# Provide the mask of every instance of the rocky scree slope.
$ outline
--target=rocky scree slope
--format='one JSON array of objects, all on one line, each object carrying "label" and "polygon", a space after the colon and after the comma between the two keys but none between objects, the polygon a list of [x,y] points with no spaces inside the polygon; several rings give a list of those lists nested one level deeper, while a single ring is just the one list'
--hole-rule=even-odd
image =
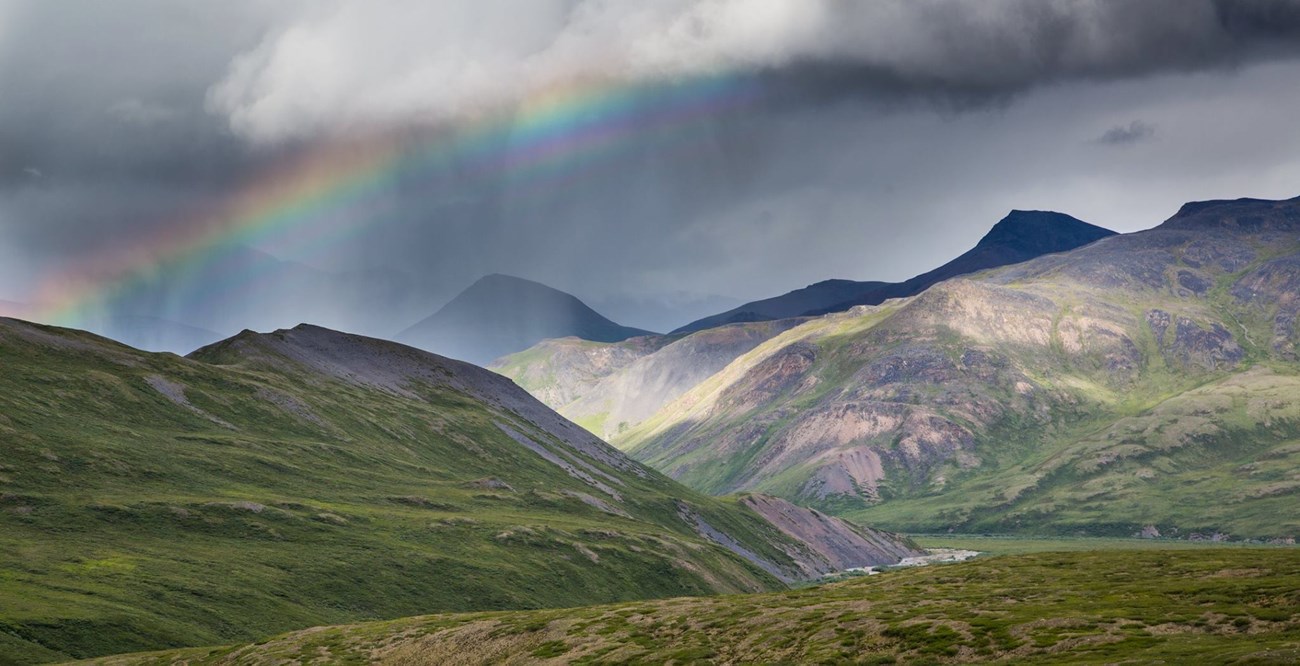
[{"label": "rocky scree slope", "polygon": [[1240,536],[1282,537],[1300,534],[1300,387],[1295,316],[1300,308],[1300,201],[1220,201],[1191,204],[1156,229],[1103,239],[1085,247],[935,286],[920,295],[813,319],[760,345],[614,441],[616,445],[691,486],[713,493],[763,491],[898,529],[1132,534],[1148,526],[1169,536],[1220,531]]},{"label": "rocky scree slope", "polygon": [[889,546],[855,553],[863,561],[894,562],[905,541],[839,521],[831,533],[801,540],[738,499],[715,499],[691,491],[629,458],[544,406],[503,376],[405,346],[306,325],[265,334],[248,331],[183,357],[143,352],[82,332],[0,318],[0,440],[0,662],[33,663],[129,651],[246,640],[293,628],[436,611],[530,608],[666,596],[776,589],[844,566],[833,545],[861,538]]}]

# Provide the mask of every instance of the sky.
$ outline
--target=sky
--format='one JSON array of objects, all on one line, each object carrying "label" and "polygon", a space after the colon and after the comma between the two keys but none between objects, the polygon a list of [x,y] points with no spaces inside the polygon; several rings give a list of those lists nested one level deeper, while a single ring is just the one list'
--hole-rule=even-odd
[{"label": "sky", "polygon": [[0,298],[31,318],[129,335],[165,321],[223,335],[310,322],[390,337],[489,272],[519,275],[574,293],[627,325],[665,330],[748,299],[770,296],[823,279],[901,280],[960,255],[1011,209],[1053,209],[1124,233],[1154,226],[1192,199],[1300,196],[1300,0],[879,0],[477,0],[473,3],[402,0],[116,0],[0,0]]}]

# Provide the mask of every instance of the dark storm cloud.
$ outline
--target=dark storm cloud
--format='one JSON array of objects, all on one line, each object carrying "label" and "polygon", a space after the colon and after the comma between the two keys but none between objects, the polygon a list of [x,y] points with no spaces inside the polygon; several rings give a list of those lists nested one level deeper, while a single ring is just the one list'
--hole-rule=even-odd
[{"label": "dark storm cloud", "polygon": [[[847,99],[887,105],[923,104],[951,112],[1005,102],[1030,89],[1073,81],[1113,81],[1174,72],[1229,70],[1257,61],[1294,58],[1300,55],[1300,0],[1146,0],[1142,2],[1094,1],[993,0],[986,2],[918,0],[896,9],[908,19],[879,22],[879,4],[849,5],[833,26],[828,26],[821,47],[792,51],[763,72],[773,85],[774,97],[793,104],[825,104]],[[869,45],[884,36],[898,51],[874,49]]]}]

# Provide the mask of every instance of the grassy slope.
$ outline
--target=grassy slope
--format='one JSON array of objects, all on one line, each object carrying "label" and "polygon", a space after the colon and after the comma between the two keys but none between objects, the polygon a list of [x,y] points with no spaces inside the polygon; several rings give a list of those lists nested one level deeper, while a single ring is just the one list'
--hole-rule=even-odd
[{"label": "grassy slope", "polygon": [[[510,416],[450,389],[422,386],[417,397],[406,398],[290,368],[215,366],[169,355],[142,353],[84,333],[0,322],[0,625],[0,663],[27,663],[151,648],[246,640],[295,627],[443,611],[546,607],[687,594],[750,591],[781,587],[771,576],[697,536],[678,516],[675,501],[682,498],[713,524],[773,561],[787,561],[774,528],[728,501],[701,496],[653,472],[642,477],[595,462],[599,469],[621,480],[622,503],[603,498],[630,517],[611,516],[572,494],[602,495],[511,440],[494,423]],[[146,382],[153,375],[181,385],[190,404],[229,427],[173,402]],[[554,450],[564,446],[548,433],[515,418],[517,427]],[[512,490],[475,483],[488,477],[507,482]]]},{"label": "grassy slope", "polygon": [[1293,549],[1214,549],[1171,552],[1162,550],[1058,552],[984,558],[964,563],[899,571],[783,593],[666,600],[562,610],[434,616],[296,632],[255,645],[114,658],[101,664],[168,664],[181,657],[191,664],[252,664],[301,663],[322,657],[337,663],[849,663],[945,663],[979,661],[1054,663],[1288,663],[1300,659],[1300,552]]}]

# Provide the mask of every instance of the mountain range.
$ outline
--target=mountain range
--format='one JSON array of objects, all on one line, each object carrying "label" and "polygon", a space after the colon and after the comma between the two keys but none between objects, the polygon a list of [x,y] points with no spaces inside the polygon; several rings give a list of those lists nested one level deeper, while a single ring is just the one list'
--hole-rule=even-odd
[{"label": "mountain range", "polygon": [[914,295],[941,281],[958,276],[1025,261],[1042,255],[1075,249],[1116,233],[1058,212],[1014,210],[993,227],[972,249],[944,265],[900,283],[865,282],[837,279],[828,280],[772,298],[747,303],[730,310],[692,322],[673,331],[677,335],[726,324],[779,319],[844,311],[856,305],[876,305],[888,299]]},{"label": "mountain range", "polygon": [[[1299,489],[1300,383],[1295,322],[1300,292],[1300,201],[1247,200],[1193,202],[1153,230],[1102,238],[1081,248],[938,283],[920,294],[773,327],[771,322],[730,325],[677,338],[611,372],[556,389],[581,374],[566,374],[551,365],[542,349],[529,350],[540,366],[512,357],[499,367],[526,386],[552,384],[538,395],[571,399],[559,409],[643,461],[706,493],[762,491],[884,526],[914,530],[1188,535],[1221,533],[1268,538],[1300,534],[1293,507]],[[640,398],[621,394],[636,382],[620,383],[617,374],[664,359],[661,375],[688,370],[668,352],[696,336],[722,332],[760,342],[730,359],[714,358],[716,370],[648,415],[619,407]],[[610,414],[634,414],[626,423],[612,421]]]},{"label": "mountain range", "polygon": [[[1076,247],[1115,233],[1060,213],[1036,211],[1012,211],[989,231],[974,248],[942,266],[901,283],[867,282],[833,279],[698,320],[666,336],[629,340],[626,344],[602,345],[573,340],[547,340],[533,349],[500,359],[491,367],[511,377],[548,404],[605,439],[616,438],[762,342],[822,312],[849,310],[853,299],[880,302],[886,299],[914,294],[944,279]],[[755,326],[728,326],[732,324],[770,322]]]},{"label": "mountain range", "polygon": [[539,607],[669,596],[769,590],[849,567],[888,563],[917,552],[909,541],[757,494],[719,500],[690,490],[620,453],[549,409],[505,378],[474,366],[390,342],[304,325],[263,334],[246,331],[182,357],[144,352],[83,332],[0,318],[0,436],[6,443],[0,473],[0,599],[0,663],[36,663],[136,650],[248,640],[291,628],[438,611]]}]

